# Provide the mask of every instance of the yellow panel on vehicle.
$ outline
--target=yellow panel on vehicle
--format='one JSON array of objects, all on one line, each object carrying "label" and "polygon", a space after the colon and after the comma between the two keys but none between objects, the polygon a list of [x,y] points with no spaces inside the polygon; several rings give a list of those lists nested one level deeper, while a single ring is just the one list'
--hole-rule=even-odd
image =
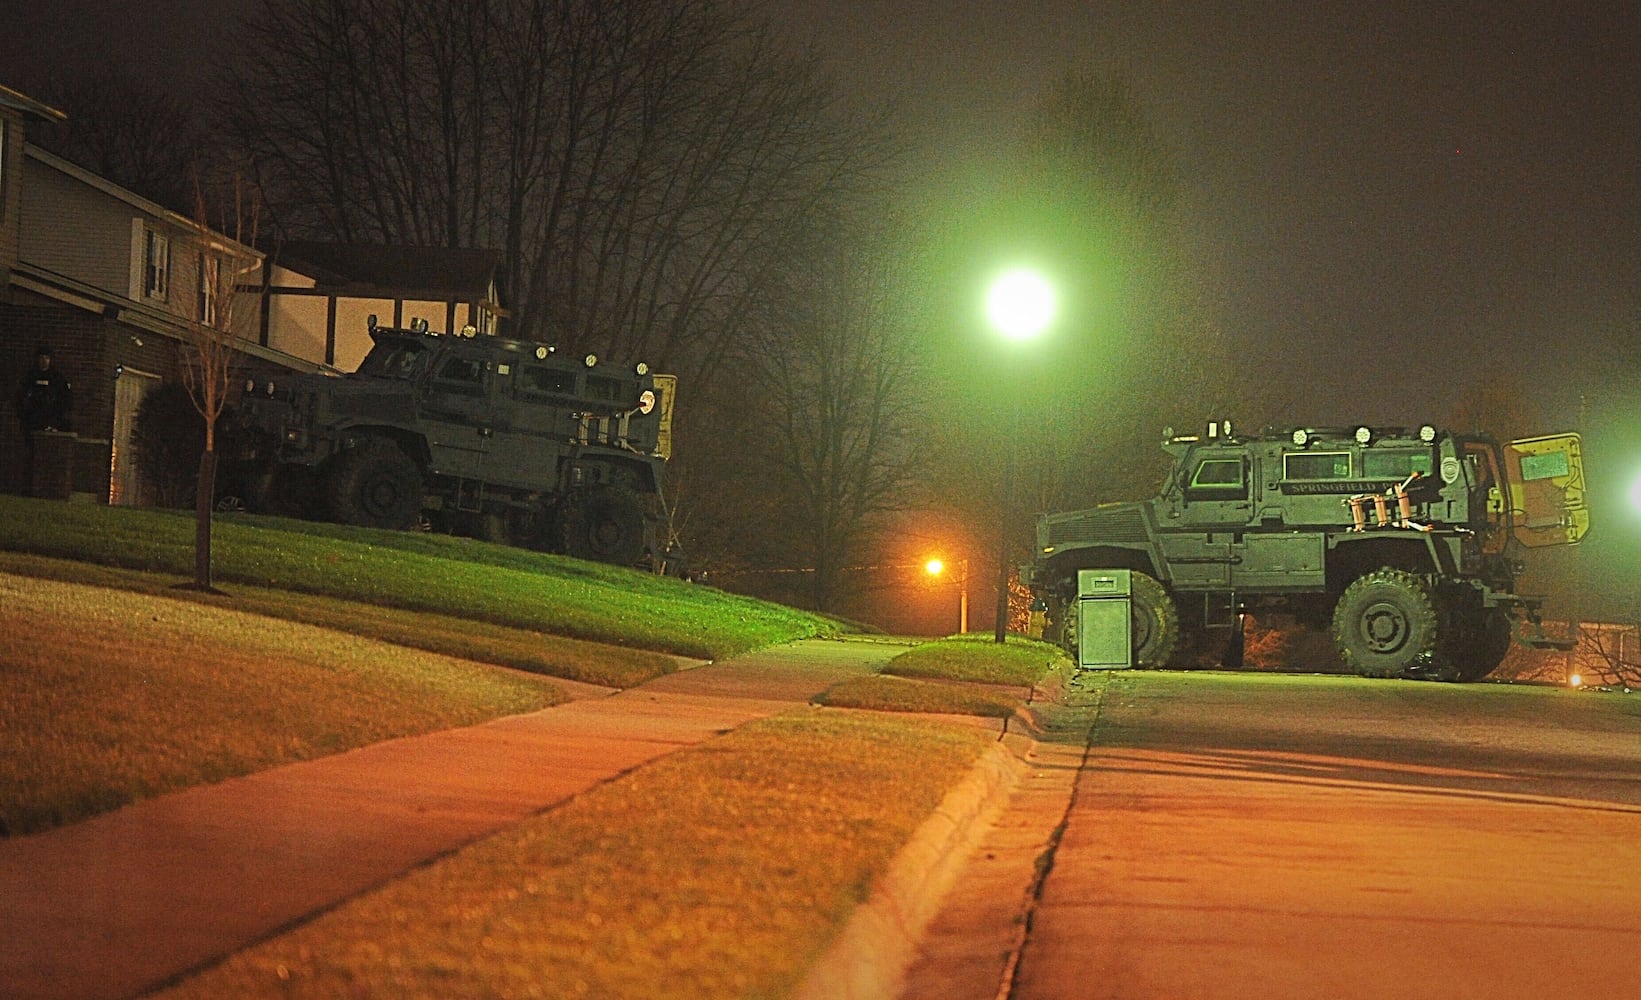
[{"label": "yellow panel on vehicle", "polygon": [[1578,543],[1588,530],[1589,522],[1580,438],[1577,434],[1560,434],[1511,441],[1505,450],[1508,464],[1514,535],[1524,546],[1537,547]]}]

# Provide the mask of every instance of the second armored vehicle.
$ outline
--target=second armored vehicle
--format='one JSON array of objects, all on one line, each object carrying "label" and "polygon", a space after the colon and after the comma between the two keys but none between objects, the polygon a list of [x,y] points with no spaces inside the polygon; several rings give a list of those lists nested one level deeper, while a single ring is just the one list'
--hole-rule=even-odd
[{"label": "second armored vehicle", "polygon": [[1021,578],[1048,608],[1048,631],[1075,654],[1078,648],[1079,569],[1130,570],[1132,654],[1139,666],[1164,666],[1200,652],[1216,629],[1239,640],[1240,612],[1276,611],[1331,630],[1342,660],[1368,676],[1471,680],[1485,676],[1502,661],[1520,619],[1536,625],[1542,600],[1516,592],[1523,548],[1578,542],[1588,528],[1579,437],[1567,434],[1500,443],[1486,436],[1454,434],[1434,428],[1298,428],[1238,437],[1226,421],[1190,437],[1165,432],[1164,449],[1174,460],[1159,497],[1039,517],[1036,553]]},{"label": "second armored vehicle", "polygon": [[646,503],[660,492],[663,465],[670,454],[674,377],[650,373],[646,365],[610,366],[591,355],[565,359],[548,346],[491,336],[429,334],[424,322],[407,329],[379,328],[372,319],[373,346],[355,373],[346,376],[294,375],[285,380],[248,385],[236,409],[233,436],[238,443],[238,490],[249,509],[383,528],[407,529],[424,520],[445,530],[622,565],[660,562],[663,554]]}]

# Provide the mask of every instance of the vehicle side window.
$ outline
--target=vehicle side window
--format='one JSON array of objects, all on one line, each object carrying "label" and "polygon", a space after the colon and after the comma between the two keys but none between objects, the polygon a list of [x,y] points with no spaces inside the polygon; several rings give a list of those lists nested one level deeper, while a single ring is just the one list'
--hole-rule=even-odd
[{"label": "vehicle side window", "polygon": [[525,366],[520,369],[517,385],[519,391],[528,395],[574,396],[575,373],[561,369],[538,366]]},{"label": "vehicle side window", "polygon": [[586,386],[586,394],[589,399],[605,402],[615,402],[622,400],[623,381],[616,379],[589,375]]},{"label": "vehicle side window", "polygon": [[1368,450],[1363,453],[1364,475],[1370,479],[1405,479],[1414,472],[1428,477],[1432,472],[1432,455],[1428,450],[1418,451],[1390,451]]},{"label": "vehicle side window", "polygon": [[482,394],[484,389],[484,364],[478,359],[451,355],[442,360],[434,377],[439,384],[439,388],[445,391],[477,395]]},{"label": "vehicle side window", "polygon": [[1351,457],[1349,452],[1305,452],[1283,454],[1283,477],[1288,480],[1341,480],[1351,478]]}]

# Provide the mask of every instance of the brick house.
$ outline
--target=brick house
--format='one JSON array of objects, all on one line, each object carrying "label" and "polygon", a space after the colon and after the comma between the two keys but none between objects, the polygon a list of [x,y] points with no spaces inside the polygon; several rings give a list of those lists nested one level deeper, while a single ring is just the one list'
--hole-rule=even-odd
[{"label": "brick house", "polygon": [[[143,398],[165,380],[180,379],[183,341],[189,323],[214,307],[207,294],[206,269],[229,252],[260,260],[260,254],[217,234],[204,241],[192,221],[28,143],[23,138],[26,122],[63,120],[63,114],[9,89],[0,88],[0,134],[5,135],[0,182],[4,187],[4,213],[0,223],[0,368],[7,390],[4,420],[0,420],[0,488],[8,492],[39,492],[25,470],[23,437],[11,396],[41,346],[52,348],[55,366],[74,387],[74,440],[52,442],[55,450],[68,450],[68,492],[104,502],[141,503],[147,500],[132,441],[135,414]],[[239,352],[247,373],[323,369],[320,365],[247,341]]]}]

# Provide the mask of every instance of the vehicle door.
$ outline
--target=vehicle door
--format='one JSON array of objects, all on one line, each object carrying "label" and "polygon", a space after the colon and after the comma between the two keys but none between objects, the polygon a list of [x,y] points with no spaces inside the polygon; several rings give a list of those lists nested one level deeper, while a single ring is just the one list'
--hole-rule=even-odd
[{"label": "vehicle door", "polygon": [[1191,589],[1224,587],[1229,583],[1233,556],[1232,547],[1251,517],[1252,462],[1243,448],[1196,448],[1181,468],[1177,506],[1170,511],[1172,524],[1159,539],[1175,585]]},{"label": "vehicle door", "polygon": [[489,397],[491,376],[489,366],[481,356],[459,351],[449,351],[438,357],[422,386],[421,423],[430,447],[432,472],[471,480],[481,476],[492,433]]},{"label": "vehicle door", "polygon": [[1581,442],[1578,434],[1559,434],[1511,441],[1503,448],[1514,537],[1527,547],[1573,544],[1581,540],[1590,525],[1585,499],[1586,487],[1582,466]]},{"label": "vehicle door", "polygon": [[493,456],[492,481],[541,492],[552,492],[559,488],[559,460],[569,449],[574,430],[573,414],[577,409],[577,372],[557,363],[549,363],[544,347],[540,359],[523,358],[510,374],[511,396],[507,426],[498,430]]}]

